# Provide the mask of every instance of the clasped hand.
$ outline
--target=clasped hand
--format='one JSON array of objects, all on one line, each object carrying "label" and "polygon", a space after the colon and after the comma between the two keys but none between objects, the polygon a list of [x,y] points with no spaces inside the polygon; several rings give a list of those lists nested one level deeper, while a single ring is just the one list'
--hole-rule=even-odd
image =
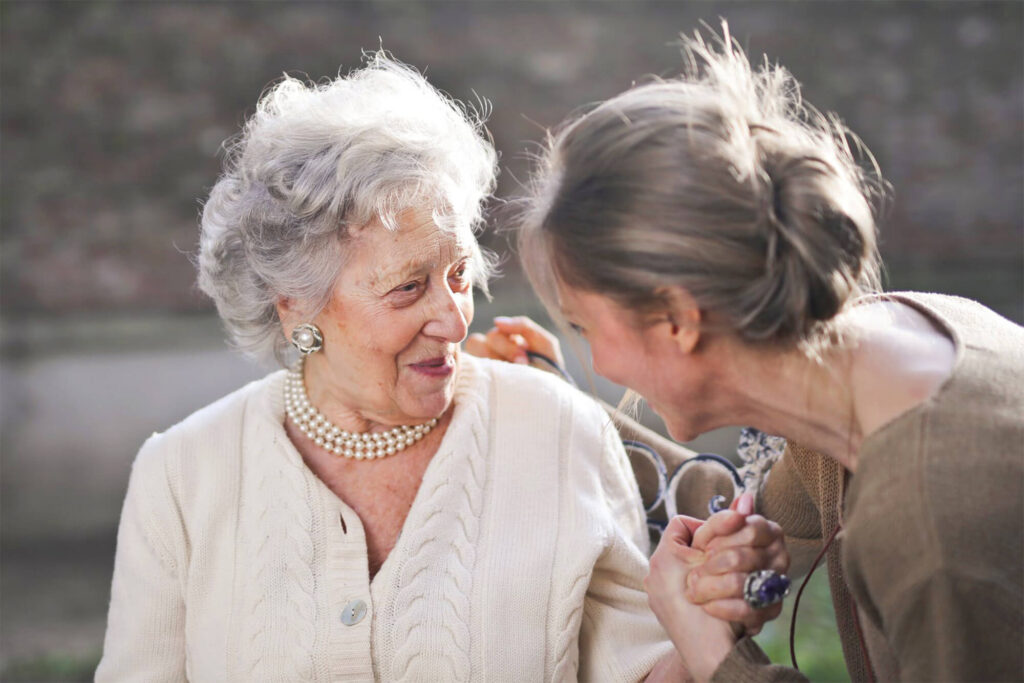
[{"label": "clasped hand", "polygon": [[[753,512],[753,496],[747,493],[737,498],[729,508],[703,520],[679,515],[670,521],[651,559],[649,574],[644,583],[651,608],[670,636],[691,675],[698,680],[708,680],[741,634],[756,635],[766,622],[777,617],[783,607],[781,603],[755,610],[744,598],[744,584],[749,572],[767,568],[784,574],[790,561],[779,525]],[[527,317],[495,318],[495,325],[488,333],[470,335],[464,347],[474,355],[525,364],[529,363],[527,351],[543,354],[562,366],[562,354],[556,337]]]},{"label": "clasped hand", "polygon": [[644,583],[650,606],[676,646],[687,668],[696,680],[708,680],[732,647],[738,636],[758,634],[765,622],[777,617],[782,607],[781,603],[755,610],[743,597],[744,583],[750,571],[769,569],[782,573],[788,569],[789,559],[779,525],[753,513],[753,496],[746,492],[734,502],[730,509],[714,514],[707,521],[680,515],[671,520],[651,558],[649,574]]}]

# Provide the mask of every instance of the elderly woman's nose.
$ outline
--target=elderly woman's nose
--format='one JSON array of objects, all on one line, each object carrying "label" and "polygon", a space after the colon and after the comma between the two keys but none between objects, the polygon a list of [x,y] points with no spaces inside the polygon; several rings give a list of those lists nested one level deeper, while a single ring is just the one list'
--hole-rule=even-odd
[{"label": "elderly woman's nose", "polygon": [[457,294],[445,289],[436,295],[431,317],[424,328],[424,333],[452,343],[459,343],[467,337],[470,320],[460,304]]}]

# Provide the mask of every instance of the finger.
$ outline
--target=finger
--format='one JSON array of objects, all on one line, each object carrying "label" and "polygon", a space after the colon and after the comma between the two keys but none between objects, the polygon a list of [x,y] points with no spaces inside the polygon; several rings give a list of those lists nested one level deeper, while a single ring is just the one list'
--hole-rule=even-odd
[{"label": "finger", "polygon": [[783,541],[779,539],[767,547],[760,548],[745,546],[708,551],[709,561],[702,569],[702,573],[709,574],[723,574],[731,572],[747,573],[758,570],[767,569],[783,574],[789,570],[790,557]]},{"label": "finger", "polygon": [[706,554],[701,550],[692,548],[690,544],[694,530],[699,527],[702,521],[691,517],[677,516],[671,520],[663,533],[656,552],[661,551],[670,553],[673,557],[689,566],[697,566],[706,560]]},{"label": "finger", "polygon": [[524,350],[529,350],[529,345],[523,336],[519,334],[514,333],[509,335],[508,335],[510,340],[518,347]]},{"label": "finger", "polygon": [[748,635],[753,635],[758,632],[763,624],[778,617],[785,605],[781,602],[755,611],[748,603],[741,599],[715,600],[702,605],[702,609],[710,616],[727,621],[741,623],[745,626]]},{"label": "finger", "polygon": [[771,559],[763,567],[774,571],[781,574],[788,572],[790,565],[790,556],[785,546],[784,541],[780,538],[766,548],[766,553]]},{"label": "finger", "polygon": [[694,518],[682,515],[676,515],[670,519],[663,533],[662,537],[671,539],[673,543],[690,545],[692,541],[694,533],[701,525],[701,521]]},{"label": "finger", "polygon": [[464,343],[464,350],[474,356],[499,360],[504,360],[493,351],[488,344],[484,335],[479,333],[475,333],[468,336]]},{"label": "finger", "polygon": [[704,520],[686,515],[677,515],[672,519],[677,519],[681,523],[686,526],[691,534],[691,539],[699,530],[705,524]]},{"label": "finger", "polygon": [[[489,331],[486,335],[486,340],[491,349],[503,359],[507,361],[526,364],[528,360],[525,346],[520,346],[513,337],[495,328]],[[521,336],[517,337],[521,340]]]},{"label": "finger", "polygon": [[730,510],[736,511],[744,515],[748,515],[752,513],[754,508],[754,497],[752,493],[745,492],[733,499],[728,508]]},{"label": "finger", "polygon": [[547,356],[560,365],[564,365],[564,360],[557,337],[528,317],[524,316],[514,317],[495,317],[494,322],[495,326],[503,332],[510,334],[520,334],[525,340],[530,350]]},{"label": "finger", "polygon": [[[783,537],[781,526],[759,515],[751,515],[746,517],[743,525],[731,533],[722,533],[716,534],[707,543],[707,550],[713,550],[744,545],[761,547],[766,546]],[[712,527],[724,528],[724,523]]]},{"label": "finger", "polygon": [[[729,622],[740,628],[744,634],[752,637],[761,632],[764,624],[777,618],[781,612],[781,605],[776,605],[765,609],[752,611],[747,617]],[[726,607],[721,609],[717,607],[717,603],[710,603],[702,608],[709,615],[725,620],[739,608]]]},{"label": "finger", "polygon": [[691,603],[701,605],[713,600],[742,599],[743,595],[743,589],[746,578],[746,573],[732,573],[721,575],[703,575],[699,570],[692,570],[687,577],[685,596]]},{"label": "finger", "polygon": [[693,546],[705,549],[709,549],[713,540],[718,537],[732,535],[740,531],[744,526],[746,517],[738,512],[729,510],[725,510],[714,514],[706,520],[704,524],[696,534],[693,540]]},{"label": "finger", "polygon": [[[744,546],[764,547],[770,545],[783,536],[781,528],[777,523],[770,521],[759,515],[751,515],[745,518],[745,523],[742,527],[731,533],[718,533],[708,540],[705,546],[707,550],[720,550],[727,547]],[[724,528],[725,524],[719,524],[717,527]],[[695,539],[694,543],[696,546],[699,539]],[[709,518],[708,522],[713,521]]]},{"label": "finger", "polygon": [[702,575],[721,575],[731,573],[740,573],[745,574],[755,570],[768,569],[783,573],[788,569],[788,554],[780,541],[767,547],[759,548],[746,546],[717,549],[709,553],[707,562],[699,569]]}]

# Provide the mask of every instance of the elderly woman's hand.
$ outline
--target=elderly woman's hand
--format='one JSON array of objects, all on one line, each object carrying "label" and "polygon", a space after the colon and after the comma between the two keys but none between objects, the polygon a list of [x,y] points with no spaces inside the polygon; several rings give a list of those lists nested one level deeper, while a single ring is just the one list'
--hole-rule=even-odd
[{"label": "elderly woman's hand", "polygon": [[692,517],[676,516],[669,522],[655,551],[651,557],[649,574],[644,581],[650,607],[668,634],[683,661],[685,668],[696,681],[708,681],[734,645],[736,635],[729,623],[711,616],[702,609],[685,598],[684,593],[688,575],[706,560],[705,552],[694,547],[693,541],[703,522]]},{"label": "elderly woman's hand", "polygon": [[[557,337],[525,315],[515,317],[496,317],[492,328],[485,334],[475,333],[469,336],[465,343],[465,349],[468,353],[482,357],[523,364],[531,364],[527,352],[533,352],[546,356],[559,366],[564,368],[564,360]],[[555,370],[545,364],[537,366],[555,373]]]},{"label": "elderly woman's hand", "polygon": [[789,565],[789,556],[784,544],[782,531],[778,524],[752,512],[754,498],[749,494],[742,494],[734,504],[732,509],[716,513],[694,531],[693,547],[704,551],[705,560],[688,574],[684,597],[694,604],[702,606],[707,613],[718,618],[744,625],[747,635],[756,635],[765,623],[777,617],[782,610],[782,602],[759,609],[754,608],[743,598],[744,584],[750,572],[766,569],[785,574]]},{"label": "elderly woman's hand", "polygon": [[735,638],[743,632],[754,636],[765,622],[778,616],[781,604],[755,610],[743,598],[743,584],[750,570],[769,569],[784,573],[789,562],[779,525],[753,513],[753,496],[745,493],[735,501],[731,509],[717,513],[705,521],[685,516],[676,516],[671,520],[651,558],[649,574],[644,583],[650,606],[668,633],[689,670],[697,680],[708,680],[731,648]]}]

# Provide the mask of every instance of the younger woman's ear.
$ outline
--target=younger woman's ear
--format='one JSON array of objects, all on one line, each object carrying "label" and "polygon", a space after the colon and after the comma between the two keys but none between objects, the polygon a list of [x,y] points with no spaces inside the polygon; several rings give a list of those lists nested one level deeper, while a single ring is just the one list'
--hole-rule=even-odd
[{"label": "younger woman's ear", "polygon": [[681,287],[670,287],[662,289],[659,293],[666,302],[673,340],[684,354],[692,353],[700,340],[702,315],[701,311],[696,301],[688,291]]}]

